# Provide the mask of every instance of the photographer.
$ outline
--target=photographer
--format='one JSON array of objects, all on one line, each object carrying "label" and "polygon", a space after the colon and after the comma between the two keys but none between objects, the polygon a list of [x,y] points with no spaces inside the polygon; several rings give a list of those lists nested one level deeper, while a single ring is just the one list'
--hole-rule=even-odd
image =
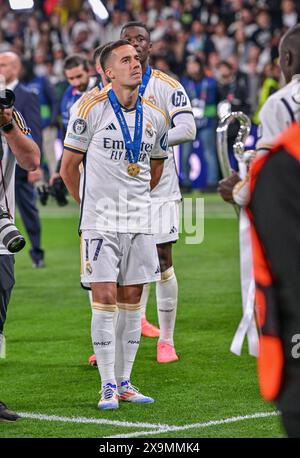
[{"label": "photographer", "polygon": [[[40,161],[40,152],[38,147],[31,137],[30,133],[21,114],[13,108],[3,108],[9,105],[6,98],[8,91],[0,91],[0,203],[0,312],[0,356],[4,351],[4,340],[3,329],[6,318],[7,308],[14,283],[14,257],[11,252],[12,250],[8,242],[11,237],[15,234],[19,234],[13,224],[15,194],[14,185],[15,168],[16,160],[21,167],[27,170],[32,171],[39,167]],[[18,419],[18,415],[10,411],[4,403],[0,402],[0,421],[14,421]]]},{"label": "photographer", "polygon": [[[29,172],[25,170],[17,163],[15,178],[15,197],[18,208],[30,241],[31,247],[29,253],[34,268],[39,268],[44,267],[44,251],[41,247],[41,224],[38,209],[36,203],[36,192],[33,184],[40,179],[42,174],[40,168],[33,172]],[[5,80],[6,87],[14,92],[16,97],[15,108],[22,113],[26,123],[30,126],[32,137],[39,147],[42,148],[42,129],[38,96],[32,92],[19,82],[19,78],[22,72],[22,66],[20,58],[15,52],[2,52],[0,55],[0,74]]]}]

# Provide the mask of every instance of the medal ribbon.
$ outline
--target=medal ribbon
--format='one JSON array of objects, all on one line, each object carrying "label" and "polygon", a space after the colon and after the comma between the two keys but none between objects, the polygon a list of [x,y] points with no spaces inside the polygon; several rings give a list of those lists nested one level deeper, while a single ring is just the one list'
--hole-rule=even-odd
[{"label": "medal ribbon", "polygon": [[126,121],[120,104],[113,90],[111,88],[108,92],[108,97],[118,121],[122,131],[123,137],[125,144],[126,150],[128,154],[128,161],[131,163],[137,163],[139,158],[141,144],[142,140],[143,126],[143,109],[140,94],[138,97],[136,105],[136,111],[135,124],[134,137],[132,141],[128,126]]},{"label": "medal ribbon", "polygon": [[148,66],[143,76],[141,86],[140,84],[139,91],[139,95],[143,96],[145,92],[147,86],[151,76],[152,71],[150,66]]}]

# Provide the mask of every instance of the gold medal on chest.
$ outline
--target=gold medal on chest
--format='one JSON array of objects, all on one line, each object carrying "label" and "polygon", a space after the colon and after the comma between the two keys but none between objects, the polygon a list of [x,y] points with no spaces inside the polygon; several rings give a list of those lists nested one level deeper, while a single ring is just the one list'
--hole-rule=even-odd
[{"label": "gold medal on chest", "polygon": [[128,175],[129,175],[133,177],[137,176],[140,172],[140,166],[135,163],[131,163],[128,165],[127,172],[128,170]]}]

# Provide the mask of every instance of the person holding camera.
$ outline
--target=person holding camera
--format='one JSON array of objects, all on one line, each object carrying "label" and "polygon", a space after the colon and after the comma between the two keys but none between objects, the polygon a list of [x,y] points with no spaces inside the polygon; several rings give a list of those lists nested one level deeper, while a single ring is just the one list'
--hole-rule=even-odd
[{"label": "person holding camera", "polygon": [[[6,90],[0,91],[0,212],[0,353],[3,357],[5,342],[3,332],[4,324],[6,319],[7,309],[14,283],[14,256],[12,253],[17,251],[23,247],[25,242],[13,222],[14,221],[15,183],[15,170],[16,160],[21,167],[29,171],[34,171],[39,167],[40,161],[40,153],[39,148],[32,138],[29,130],[21,114],[10,106],[14,101],[13,92]],[[8,409],[6,405],[0,401],[0,421],[14,421],[20,417]]]},{"label": "person holding camera", "polygon": [[[39,268],[44,266],[44,251],[41,247],[41,224],[38,210],[36,204],[36,192],[33,184],[42,178],[42,173],[40,168],[32,172],[23,169],[21,164],[18,163],[16,167],[15,186],[15,196],[17,205],[22,219],[31,243],[30,255],[33,267]],[[37,95],[20,83],[19,78],[22,71],[22,64],[19,56],[13,52],[2,52],[0,55],[0,73],[5,79],[6,88],[14,91],[16,98],[15,106],[17,110],[21,112],[26,122],[30,127],[33,139],[38,145],[41,150],[42,146],[42,131],[39,100]]]}]

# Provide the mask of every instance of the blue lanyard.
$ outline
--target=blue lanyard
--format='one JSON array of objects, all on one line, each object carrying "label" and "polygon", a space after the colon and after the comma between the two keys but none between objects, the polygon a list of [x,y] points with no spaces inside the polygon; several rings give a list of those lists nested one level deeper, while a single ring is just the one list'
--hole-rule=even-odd
[{"label": "blue lanyard", "polygon": [[148,66],[143,76],[141,86],[140,84],[139,91],[139,95],[143,96],[145,92],[147,86],[151,76],[152,70],[150,66]]},{"label": "blue lanyard", "polygon": [[143,109],[140,95],[139,95],[136,103],[136,107],[135,128],[133,142],[120,104],[113,90],[111,88],[108,92],[108,97],[115,114],[117,118],[122,131],[123,136],[127,153],[128,153],[128,161],[131,163],[136,163],[139,158],[141,144],[142,140],[143,126]]}]

